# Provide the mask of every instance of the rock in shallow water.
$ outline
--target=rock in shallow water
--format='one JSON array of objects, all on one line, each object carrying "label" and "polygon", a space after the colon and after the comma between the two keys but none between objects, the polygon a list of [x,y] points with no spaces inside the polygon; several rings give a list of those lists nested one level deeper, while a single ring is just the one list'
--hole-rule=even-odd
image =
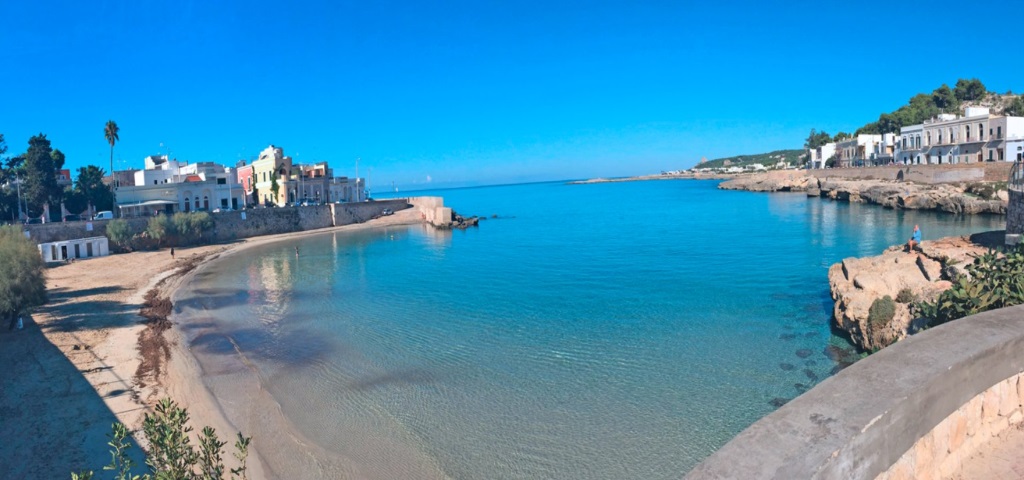
[{"label": "rock in shallow water", "polygon": [[810,356],[813,352],[811,349],[800,349],[796,351],[796,355],[800,358],[806,358]]},{"label": "rock in shallow water", "polygon": [[789,400],[789,399],[778,397],[776,397],[769,401],[769,402],[773,407],[778,408],[779,408],[786,404]]},{"label": "rock in shallow water", "polygon": [[782,370],[786,371],[790,371],[795,369],[795,365],[788,363],[780,363],[779,366]]}]

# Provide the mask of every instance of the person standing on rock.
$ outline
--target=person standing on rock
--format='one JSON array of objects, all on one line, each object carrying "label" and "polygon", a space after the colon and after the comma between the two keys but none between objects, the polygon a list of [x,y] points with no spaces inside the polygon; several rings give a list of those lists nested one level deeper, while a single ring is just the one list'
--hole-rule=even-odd
[{"label": "person standing on rock", "polygon": [[912,236],[908,241],[908,251],[913,253],[915,246],[919,246],[921,242],[921,232],[919,226],[915,225]]}]

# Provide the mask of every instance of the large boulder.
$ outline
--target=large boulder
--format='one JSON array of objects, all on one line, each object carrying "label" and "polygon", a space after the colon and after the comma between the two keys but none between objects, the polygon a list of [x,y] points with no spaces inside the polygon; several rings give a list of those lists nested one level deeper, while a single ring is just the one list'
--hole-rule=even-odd
[{"label": "large boulder", "polygon": [[[882,348],[915,332],[923,322],[913,316],[911,303],[899,294],[906,290],[917,301],[932,301],[952,285],[951,280],[965,274],[963,267],[973,262],[973,257],[985,253],[989,246],[973,242],[969,237],[951,237],[922,243],[919,251],[907,252],[904,246],[891,247],[878,256],[862,258],[848,258],[830,268],[828,274],[834,305],[834,318],[837,327],[847,332],[854,343],[861,349],[872,351]],[[895,303],[895,314],[891,319],[869,320],[872,303],[887,296],[904,301]]]}]

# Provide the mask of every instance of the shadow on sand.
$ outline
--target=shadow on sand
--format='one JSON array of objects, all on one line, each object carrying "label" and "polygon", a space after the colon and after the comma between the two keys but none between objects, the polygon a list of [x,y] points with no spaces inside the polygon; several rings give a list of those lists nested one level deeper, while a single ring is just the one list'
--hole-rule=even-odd
[{"label": "shadow on sand", "polygon": [[[0,330],[0,359],[3,363],[0,374],[0,436],[3,440],[3,448],[0,452],[0,478],[70,478],[71,471],[92,470],[98,473],[110,460],[107,434],[117,419],[85,375],[109,375],[109,367],[98,361],[82,372],[69,361],[68,357],[44,336],[40,326],[26,316],[24,330]],[[107,395],[127,394],[127,389],[113,384]],[[144,460],[139,448],[133,444],[133,459],[141,464]],[[89,355],[88,350],[74,353]]]}]

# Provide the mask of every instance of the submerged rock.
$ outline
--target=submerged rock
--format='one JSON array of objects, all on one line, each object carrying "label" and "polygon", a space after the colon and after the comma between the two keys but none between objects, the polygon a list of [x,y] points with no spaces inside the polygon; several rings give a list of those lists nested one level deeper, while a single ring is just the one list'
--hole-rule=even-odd
[{"label": "submerged rock", "polygon": [[795,365],[788,363],[780,363],[779,366],[782,370],[786,371],[790,371],[796,369]]},{"label": "submerged rock", "polygon": [[810,356],[813,352],[811,349],[800,349],[796,351],[796,355],[800,358],[806,358]]},{"label": "submerged rock", "polygon": [[787,403],[788,403],[789,399],[784,398],[780,397],[776,397],[769,401],[769,402],[773,407],[778,408],[782,407],[783,406]]}]

